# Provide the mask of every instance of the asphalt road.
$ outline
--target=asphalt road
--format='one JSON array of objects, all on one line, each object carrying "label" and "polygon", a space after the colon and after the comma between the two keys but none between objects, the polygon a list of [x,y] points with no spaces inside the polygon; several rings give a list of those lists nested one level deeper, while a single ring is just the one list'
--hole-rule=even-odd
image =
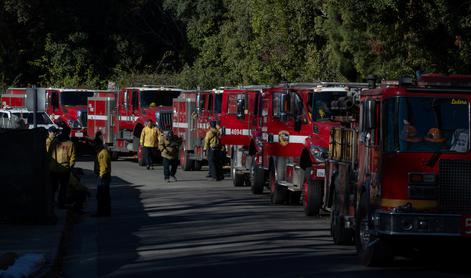
[{"label": "asphalt road", "polygon": [[[164,183],[162,167],[158,167],[154,170],[147,170],[131,161],[118,161],[112,163],[112,218],[93,218],[87,215],[83,216],[74,227],[71,241],[68,245],[64,266],[64,277],[428,277],[469,277],[471,273],[466,267],[448,263],[443,265],[414,259],[398,259],[388,268],[367,268],[359,265],[353,246],[333,246],[329,233],[329,219],[327,215],[315,218],[304,217],[301,206],[275,206],[270,204],[268,194],[252,195],[247,187],[234,188],[229,178],[221,182],[209,181],[205,178],[207,171],[191,172],[177,171],[178,182]],[[93,162],[82,161],[76,165],[86,170],[82,181],[94,191]],[[90,198],[87,210],[94,213],[95,199]]]}]

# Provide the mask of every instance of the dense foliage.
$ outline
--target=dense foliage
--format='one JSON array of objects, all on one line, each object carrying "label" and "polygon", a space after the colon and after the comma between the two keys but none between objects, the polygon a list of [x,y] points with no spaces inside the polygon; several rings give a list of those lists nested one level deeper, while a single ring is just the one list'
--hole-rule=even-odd
[{"label": "dense foliage", "polygon": [[102,87],[111,79],[121,85],[141,83],[171,83],[190,88],[199,86],[204,88],[244,84],[324,80],[359,81],[372,72],[383,78],[396,78],[403,75],[413,75],[418,71],[430,71],[471,73],[471,1],[419,0],[414,1],[368,0],[135,0],[114,1],[110,0],[55,1],[48,0],[0,0],[0,86],[24,86],[28,85]]}]

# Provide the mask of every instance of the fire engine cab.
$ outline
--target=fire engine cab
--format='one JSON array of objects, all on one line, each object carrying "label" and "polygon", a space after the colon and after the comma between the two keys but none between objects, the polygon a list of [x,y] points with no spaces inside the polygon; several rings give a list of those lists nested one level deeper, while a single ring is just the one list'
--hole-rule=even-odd
[{"label": "fire engine cab", "polygon": [[200,170],[206,158],[203,151],[205,135],[209,127],[209,122],[214,119],[214,101],[215,96],[212,91],[183,91],[179,97],[173,99],[173,106],[174,110],[173,119],[173,128],[174,134],[182,138],[183,141],[179,156],[181,166],[184,171],[195,170]]},{"label": "fire engine cab", "polygon": [[370,79],[371,89],[362,92],[360,98],[360,112],[359,123],[332,128],[330,153],[327,165],[326,178],[327,204],[331,209],[331,229],[335,244],[343,244],[355,241],[359,255],[365,265],[374,265],[388,262],[399,252],[411,247],[420,247],[421,239],[434,239],[435,244],[444,239],[461,239],[471,236],[471,157],[470,148],[471,76],[456,75],[424,74],[414,82],[408,77],[395,82],[384,82],[377,88],[374,79]]},{"label": "fire engine cab", "polygon": [[262,85],[258,86],[248,86],[237,88],[223,88],[215,91],[216,96],[221,96],[221,110],[218,119],[221,129],[221,142],[226,148],[227,153],[230,157],[231,161],[231,174],[234,186],[251,185],[250,170],[252,161],[256,151],[255,142],[255,138],[260,135],[260,118],[261,112],[260,107],[262,90],[269,87]]},{"label": "fire engine cab", "polygon": [[138,163],[143,166],[141,147],[139,143],[141,132],[144,127],[147,120],[151,120],[156,123],[158,128],[162,130],[170,130],[172,127],[172,115],[173,111],[172,102],[174,98],[178,97],[182,90],[177,88],[166,86],[146,86],[142,87],[133,87],[125,88],[117,92],[103,92],[95,97],[88,98],[88,123],[91,136],[101,131],[104,137],[104,142],[111,148],[113,159],[116,159],[120,153],[138,153]]},{"label": "fire engine cab", "polygon": [[257,150],[252,171],[253,175],[252,192],[258,194],[263,192],[263,187],[267,176],[272,197],[271,199],[274,204],[289,203],[298,203],[302,199],[305,215],[311,215],[318,214],[322,204],[325,169],[325,159],[327,155],[329,133],[332,126],[340,125],[341,119],[348,118],[353,114],[354,93],[367,85],[360,83],[353,83],[345,84],[325,83],[299,84],[290,84],[263,90],[260,117],[261,137],[255,145]]}]

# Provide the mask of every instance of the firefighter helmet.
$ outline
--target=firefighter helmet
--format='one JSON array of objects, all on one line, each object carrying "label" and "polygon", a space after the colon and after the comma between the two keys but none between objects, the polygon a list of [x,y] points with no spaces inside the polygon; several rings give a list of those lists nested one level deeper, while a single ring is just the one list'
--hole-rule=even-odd
[{"label": "firefighter helmet", "polygon": [[149,106],[151,108],[155,108],[157,106],[155,102],[151,102]]},{"label": "firefighter helmet", "polygon": [[425,139],[427,141],[435,143],[441,143],[447,140],[443,137],[442,134],[441,130],[437,128],[430,128]]}]

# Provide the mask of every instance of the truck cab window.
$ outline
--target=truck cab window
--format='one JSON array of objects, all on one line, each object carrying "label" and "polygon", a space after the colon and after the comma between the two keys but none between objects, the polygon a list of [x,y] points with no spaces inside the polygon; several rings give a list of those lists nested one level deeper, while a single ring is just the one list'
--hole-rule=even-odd
[{"label": "truck cab window", "polygon": [[291,107],[290,112],[291,110],[292,115],[295,119],[298,117],[303,115],[303,104],[302,100],[297,93],[292,93],[291,102]]},{"label": "truck cab window", "polygon": [[208,111],[213,112],[213,94],[209,94],[208,97],[208,104],[207,102]]},{"label": "truck cab window", "polygon": [[139,110],[139,92],[135,90],[136,91],[132,91],[132,98],[131,102],[133,111],[135,111]]},{"label": "truck cab window", "polygon": [[53,107],[53,111],[57,111],[55,110],[58,109],[59,105],[59,100],[58,93],[56,92],[52,92],[51,95],[51,106]]},{"label": "truck cab window", "polygon": [[215,97],[215,101],[214,112],[217,113],[221,113],[222,109],[221,110],[222,104],[222,94],[216,94]]}]

